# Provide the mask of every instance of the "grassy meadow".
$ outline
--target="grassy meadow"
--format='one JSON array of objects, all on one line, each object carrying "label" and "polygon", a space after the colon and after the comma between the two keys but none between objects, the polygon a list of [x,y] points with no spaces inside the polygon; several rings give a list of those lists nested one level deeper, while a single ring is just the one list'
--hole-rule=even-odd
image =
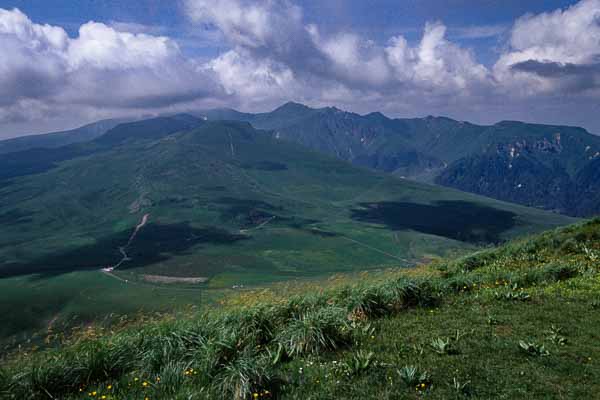
[{"label": "grassy meadow", "polygon": [[218,301],[219,307],[170,315],[147,317],[107,329],[93,324],[43,350],[23,349],[6,357],[0,371],[0,392],[6,399],[216,399],[365,399],[463,399],[567,399],[594,398],[600,389],[600,329],[600,220],[596,219],[454,258],[439,260],[429,265],[407,270],[396,269],[339,276],[316,283],[278,283],[265,288],[229,294]]},{"label": "grassy meadow", "polygon": [[[101,320],[129,317],[140,312],[160,312],[201,305],[233,287],[246,289],[289,280],[323,279],[332,274],[409,267],[434,259],[468,252],[522,235],[573,223],[576,219],[480,197],[445,188],[413,182],[359,168],[256,131],[246,124],[221,122],[173,133],[146,137],[119,130],[100,143],[84,144],[76,156],[54,148],[56,161],[41,160],[31,173],[0,181],[0,309],[6,322],[0,330],[0,345],[11,347],[44,335],[49,325],[57,329]],[[144,214],[149,214],[148,222],[126,249],[130,259],[109,276],[101,273],[100,268],[115,264],[123,257],[118,248],[124,246]],[[201,284],[158,284],[146,281],[146,275],[199,279]]]}]

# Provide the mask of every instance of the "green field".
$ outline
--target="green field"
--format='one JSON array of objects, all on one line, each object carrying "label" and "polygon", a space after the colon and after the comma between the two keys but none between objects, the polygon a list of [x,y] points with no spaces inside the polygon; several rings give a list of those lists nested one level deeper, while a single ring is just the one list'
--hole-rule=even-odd
[{"label": "green field", "polygon": [[[440,187],[412,182],[353,166],[263,134],[244,123],[216,122],[177,132],[163,119],[154,131],[148,121],[116,128],[95,142],[48,150],[40,161],[35,151],[1,161],[9,164],[15,160],[25,173],[7,169],[13,176],[0,184],[0,294],[4,325],[0,333],[4,342],[18,343],[27,335],[53,325],[81,323],[114,315],[198,305],[215,293],[234,286],[247,288],[285,280],[325,277],[334,273],[414,266],[424,261],[460,253],[522,235],[570,223],[575,219],[534,209],[517,206]],[[100,268],[117,264],[122,257],[119,248],[125,246],[144,213],[149,215],[147,224],[141,228],[126,250],[129,259],[110,275],[100,273]],[[148,282],[145,275],[205,279],[203,284],[166,285]]]},{"label": "green field", "polygon": [[99,325],[89,327],[48,350],[38,351],[25,348],[9,357],[0,369],[0,392],[8,399],[90,399],[311,399],[594,399],[600,388],[600,350],[598,342],[600,295],[600,220],[597,219],[454,259],[443,260],[415,269],[384,271],[343,276],[327,281],[272,285],[268,288],[226,296],[220,308],[147,318],[106,331]]}]

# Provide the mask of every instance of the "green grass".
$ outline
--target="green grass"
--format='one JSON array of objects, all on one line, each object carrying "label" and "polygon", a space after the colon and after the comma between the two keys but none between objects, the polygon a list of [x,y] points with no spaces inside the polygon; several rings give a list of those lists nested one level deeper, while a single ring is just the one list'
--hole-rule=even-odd
[{"label": "green grass", "polygon": [[[55,319],[77,325],[110,315],[129,315],[138,311],[159,311],[199,304],[195,293],[157,288],[160,293],[173,293],[168,301],[155,301],[143,274],[208,278],[207,283],[194,287],[209,292],[196,294],[203,298],[214,296],[211,291],[225,290],[234,286],[254,287],[282,281],[321,278],[337,273],[413,266],[426,260],[472,251],[480,246],[575,222],[572,218],[491,200],[445,188],[407,181],[352,166],[258,132],[241,123],[212,123],[195,130],[164,135],[161,126],[142,139],[91,146],[91,150],[57,163],[46,165],[43,173],[20,176],[0,182],[0,269],[1,309],[7,328],[0,329],[0,343],[20,343]],[[123,245],[145,212],[151,216],[127,252],[133,258],[114,274],[138,286],[109,282],[95,271],[122,258],[118,247]],[[120,132],[116,139],[148,131],[146,121],[139,132]],[[381,206],[382,213],[371,212]]]},{"label": "green grass", "polygon": [[288,283],[224,298],[221,307],[186,316],[148,318],[110,331],[90,327],[53,349],[12,354],[0,370],[0,392],[7,398],[108,398],[195,399],[234,398],[329,399],[348,398],[401,399],[423,398],[440,399],[514,399],[593,398],[600,388],[600,350],[598,343],[600,295],[600,220],[596,219],[458,258],[440,261],[431,266],[405,272],[393,270],[351,277],[340,277],[318,286],[308,283],[293,289]]}]

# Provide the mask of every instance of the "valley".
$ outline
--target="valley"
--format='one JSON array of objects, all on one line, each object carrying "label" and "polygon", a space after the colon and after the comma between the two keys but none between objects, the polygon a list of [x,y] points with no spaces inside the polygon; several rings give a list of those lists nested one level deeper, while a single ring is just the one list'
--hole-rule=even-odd
[{"label": "valley", "polygon": [[[245,289],[280,281],[327,278],[330,274],[413,266],[430,260],[487,246],[521,235],[571,223],[576,219],[399,178],[353,165],[279,139],[244,122],[206,121],[185,114],[119,125],[93,141],[47,150],[42,160],[35,149],[0,157],[0,164],[19,159],[19,167],[6,174],[0,186],[0,217],[4,224],[0,237],[0,269],[3,312],[10,328],[3,334],[8,343],[15,343],[44,328],[49,320],[69,325],[140,310],[162,310],[202,304],[234,287]],[[88,296],[86,287],[97,278],[93,290],[103,294]],[[170,283],[152,277],[148,282],[147,276],[165,276]],[[135,297],[140,301],[116,301],[120,298]],[[50,296],[60,289],[59,297]]]},{"label": "valley", "polygon": [[600,398],[600,45],[600,0],[487,1],[159,0],[0,0],[0,400],[589,400]]}]

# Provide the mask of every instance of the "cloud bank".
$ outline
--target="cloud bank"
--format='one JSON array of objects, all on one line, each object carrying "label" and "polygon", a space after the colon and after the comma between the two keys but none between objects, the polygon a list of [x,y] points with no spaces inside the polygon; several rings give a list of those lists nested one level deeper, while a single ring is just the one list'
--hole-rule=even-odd
[{"label": "cloud bank", "polygon": [[[8,56],[0,58],[0,126],[49,119],[57,115],[83,116],[159,112],[215,105],[226,105],[251,110],[270,108],[288,100],[302,101],[314,105],[333,104],[357,111],[381,110],[392,115],[444,114],[486,123],[509,118],[582,124],[600,133],[600,122],[597,118],[600,95],[600,0],[583,0],[569,8],[518,18],[507,31],[507,39],[496,61],[490,65],[480,64],[474,51],[448,39],[447,28],[442,21],[431,21],[424,26],[420,39],[411,43],[402,35],[393,36],[380,44],[349,30],[326,34],[316,25],[307,22],[302,9],[290,1],[208,0],[183,0],[186,17],[201,29],[217,32],[229,47],[214,58],[201,60],[183,55],[175,39],[128,24],[88,22],[80,27],[76,37],[69,37],[63,28],[35,23],[19,10],[0,10],[0,53]],[[459,37],[493,37],[507,28],[499,26],[459,33]]]}]

